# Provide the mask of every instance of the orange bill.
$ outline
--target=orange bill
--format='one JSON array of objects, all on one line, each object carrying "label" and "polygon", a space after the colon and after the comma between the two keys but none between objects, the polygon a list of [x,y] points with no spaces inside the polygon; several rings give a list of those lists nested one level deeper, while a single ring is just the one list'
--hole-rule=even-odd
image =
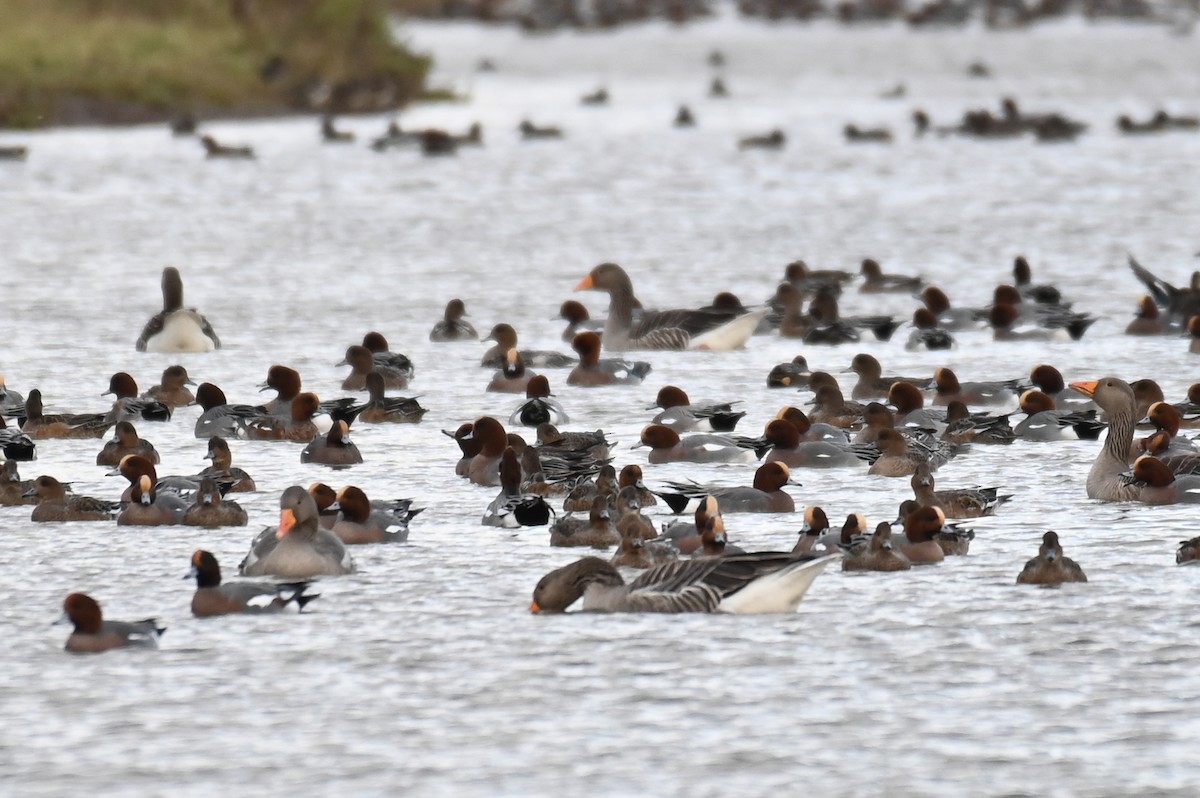
[{"label": "orange bill", "polygon": [[1083,381],[1070,383],[1070,387],[1090,397],[1094,395],[1098,387],[1098,381],[1092,380],[1094,381]]},{"label": "orange bill", "polygon": [[530,610],[531,613],[540,613],[541,609],[536,600],[532,602],[531,601]]},{"label": "orange bill", "polygon": [[574,291],[586,290],[591,290],[596,288],[592,275],[589,274],[575,286]]},{"label": "orange bill", "polygon": [[281,519],[276,534],[277,538],[282,538],[287,535],[296,524],[296,519],[293,510],[289,508],[281,510],[280,519]]}]

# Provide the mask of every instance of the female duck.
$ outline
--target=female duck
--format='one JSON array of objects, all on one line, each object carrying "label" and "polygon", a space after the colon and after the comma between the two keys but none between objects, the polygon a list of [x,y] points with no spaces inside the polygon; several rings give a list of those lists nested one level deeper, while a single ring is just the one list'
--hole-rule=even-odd
[{"label": "female duck", "polygon": [[1055,585],[1070,582],[1088,582],[1087,578],[1082,568],[1073,560],[1064,556],[1057,534],[1053,531],[1049,531],[1044,534],[1038,555],[1028,561],[1016,580],[1017,584]]}]

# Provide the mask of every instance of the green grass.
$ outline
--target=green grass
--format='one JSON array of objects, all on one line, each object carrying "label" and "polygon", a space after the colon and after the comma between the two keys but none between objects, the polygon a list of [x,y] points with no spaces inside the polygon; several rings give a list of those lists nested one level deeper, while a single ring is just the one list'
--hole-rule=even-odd
[{"label": "green grass", "polygon": [[[399,107],[420,94],[429,63],[393,41],[385,16],[398,0],[5,0],[0,27],[0,126],[25,127],[76,121],[115,122],[162,117],[187,109],[205,113],[258,114],[292,110],[365,111]],[[282,59],[283,68],[271,81],[262,78],[262,69],[272,57]],[[318,84],[329,91],[311,92]]]}]

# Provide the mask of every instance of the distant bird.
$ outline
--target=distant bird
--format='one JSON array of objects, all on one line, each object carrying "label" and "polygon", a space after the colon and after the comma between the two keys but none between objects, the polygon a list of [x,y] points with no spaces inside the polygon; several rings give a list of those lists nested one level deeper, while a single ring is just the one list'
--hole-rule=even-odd
[{"label": "distant bird", "polygon": [[782,149],[786,142],[786,137],[782,130],[776,129],[767,134],[751,136],[741,138],[738,143],[738,147],[742,150],[751,149]]},{"label": "distant bird", "polygon": [[255,159],[255,154],[251,146],[233,146],[220,144],[211,135],[203,135],[200,140],[206,151],[206,157],[211,158],[238,159],[251,160]]}]

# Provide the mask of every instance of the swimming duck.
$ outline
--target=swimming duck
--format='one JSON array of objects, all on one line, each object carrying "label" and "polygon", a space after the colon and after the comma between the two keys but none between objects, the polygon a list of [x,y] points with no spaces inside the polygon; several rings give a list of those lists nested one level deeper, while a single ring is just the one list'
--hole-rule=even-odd
[{"label": "swimming duck", "polygon": [[346,547],[334,533],[319,527],[317,506],[312,497],[302,486],[291,486],[284,491],[280,499],[281,514],[278,528],[265,530],[253,542],[250,551],[239,567],[239,573],[248,576],[272,575],[291,579],[304,579],[321,575],[340,575],[354,572],[355,565]]},{"label": "swimming duck", "polygon": [[1060,291],[1056,286],[1045,284],[1033,284],[1032,279],[1032,270],[1027,258],[1021,255],[1014,257],[1013,274],[1014,284],[1022,297],[1039,304],[1062,305],[1062,296]]},{"label": "swimming duck", "polygon": [[205,149],[207,158],[237,159],[250,160],[256,159],[254,151],[250,146],[236,146],[220,144],[210,135],[203,135],[200,140]]},{"label": "swimming duck", "polygon": [[[858,402],[846,401],[840,389],[836,384],[821,383],[819,387],[814,387],[815,393],[811,412],[807,415],[813,423],[827,424],[844,429],[855,427],[860,423],[865,406]],[[810,386],[815,386],[815,384],[810,379]]]},{"label": "swimming duck", "polygon": [[965,404],[956,400],[946,406],[945,427],[941,434],[942,440],[957,444],[968,444],[972,443],[1006,445],[1012,444],[1017,436],[1009,420],[1009,414],[994,416],[983,413],[971,413]]},{"label": "swimming duck", "polygon": [[208,320],[195,309],[184,307],[182,278],[176,267],[165,267],[162,274],[161,286],[164,308],[147,322],[135,344],[135,350],[166,353],[193,352],[208,352],[221,347],[220,341]]},{"label": "swimming duck", "polygon": [[583,331],[599,331],[603,329],[603,325],[591,319],[587,308],[581,303],[575,300],[566,300],[560,305],[559,317],[568,322],[561,336],[562,340],[568,343],[572,342],[577,333]]},{"label": "swimming duck", "polygon": [[696,120],[690,108],[686,105],[681,105],[677,110],[673,123],[674,127],[679,128],[683,128],[694,127],[696,124]]},{"label": "swimming duck", "polygon": [[1012,495],[998,495],[998,488],[957,489],[937,491],[934,476],[926,466],[920,466],[914,474],[910,483],[915,495],[915,499],[920,507],[935,507],[940,509],[946,518],[955,519],[972,518],[993,515],[1000,505],[1012,498]]},{"label": "swimming duck", "polygon": [[831,440],[802,440],[801,435],[796,425],[789,421],[777,418],[768,422],[764,430],[763,439],[772,445],[765,455],[764,461],[768,463],[777,462],[790,467],[827,468],[861,466],[862,461],[847,444]]},{"label": "swimming duck", "polygon": [[529,381],[536,375],[527,370],[518,349],[508,349],[503,368],[496,370],[485,390],[489,392],[516,393],[526,393]]},{"label": "swimming duck", "polygon": [[782,149],[786,143],[786,137],[782,130],[775,129],[766,134],[746,136],[739,139],[738,144],[738,150],[757,149]]},{"label": "swimming duck", "polygon": [[1023,439],[1035,441],[1047,441],[1077,439],[1096,440],[1105,425],[1097,420],[1095,410],[1069,412],[1057,411],[1055,400],[1042,391],[1031,389],[1021,394],[1020,407],[1027,417],[1014,428],[1014,433]]},{"label": "swimming duck", "polygon": [[1081,567],[1073,560],[1064,556],[1057,533],[1048,530],[1043,537],[1038,555],[1028,561],[1015,581],[1019,584],[1054,585],[1069,582],[1088,582],[1087,578]]},{"label": "swimming duck", "polygon": [[909,570],[913,565],[903,554],[895,550],[891,540],[891,525],[885,522],[879,523],[867,543],[855,543],[843,554],[842,571],[878,571],[887,572]]},{"label": "swimming duck", "polygon": [[935,470],[940,461],[944,462],[937,452],[905,436],[895,429],[884,429],[879,432],[876,444],[882,455],[872,463],[868,470],[867,474],[891,477],[912,476],[921,465]]},{"label": "swimming duck", "polygon": [[389,343],[382,333],[375,331],[368,331],[363,337],[361,345],[369,350],[375,363],[379,365],[388,367],[407,374],[410,380],[414,377],[415,373],[414,367],[410,358],[404,354],[390,351]]},{"label": "swimming duck", "polygon": [[107,420],[103,414],[44,414],[42,396],[40,389],[32,389],[25,402],[24,421],[20,431],[31,440],[54,439],[75,439],[103,437],[113,422]]},{"label": "swimming duck", "polygon": [[846,124],[843,129],[843,134],[847,142],[854,143],[892,143],[892,133],[886,128],[860,128],[853,124]]},{"label": "swimming duck", "polygon": [[159,384],[151,387],[141,398],[156,400],[162,403],[172,410],[177,407],[189,405],[195,403],[195,397],[186,386],[195,384],[190,378],[185,367],[181,365],[173,365],[164,369]]},{"label": "swimming duck", "polygon": [[1200,503],[1200,476],[1193,474],[1185,474],[1177,477],[1169,465],[1159,458],[1151,455],[1143,455],[1138,457],[1129,473],[1128,479],[1132,484],[1140,487],[1139,500],[1148,504]]},{"label": "swimming duck", "polygon": [[353,371],[343,380],[342,390],[364,390],[366,386],[366,376],[372,372],[380,374],[384,380],[385,388],[394,389],[406,389],[413,375],[411,369],[403,370],[377,362],[373,353],[363,345],[352,345],[346,350],[344,359],[337,366],[350,365]]},{"label": "swimming duck", "polygon": [[808,383],[808,377],[811,372],[806,359],[803,355],[797,355],[790,362],[778,364],[772,368],[767,377],[767,386],[772,388],[785,387],[793,387],[800,389],[807,387]]},{"label": "swimming duck", "polygon": [[794,553],[804,553],[813,552],[823,554],[841,554],[837,544],[841,534],[832,532],[826,513],[820,506],[811,505],[805,509],[798,539],[793,549]]},{"label": "swimming duck", "polygon": [[23,498],[36,498],[37,502],[31,514],[31,522],[108,521],[114,517],[117,503],[84,496],[67,496],[68,485],[60,482],[52,476],[42,474],[22,494]]},{"label": "swimming duck", "polygon": [[136,454],[143,456],[155,464],[160,463],[160,458],[152,443],[139,438],[136,430],[132,424],[126,421],[121,421],[114,426],[114,438],[108,441],[96,457],[96,464],[106,466],[117,466],[125,455]]},{"label": "swimming duck", "polygon": [[718,500],[713,496],[709,495],[701,499],[696,508],[691,521],[678,520],[664,526],[661,537],[667,541],[682,554],[692,554],[702,546],[701,532],[707,525],[707,518],[721,514]]},{"label": "swimming duck", "polygon": [[314,438],[302,451],[300,459],[302,463],[313,463],[341,467],[362,463],[363,459],[358,447],[349,437],[349,428],[344,421],[339,420],[334,422],[325,438]]},{"label": "swimming duck", "polygon": [[301,393],[302,382],[299,372],[292,368],[278,364],[269,367],[266,380],[257,386],[260,393],[273,388],[276,392],[276,396],[265,404],[265,410],[268,415],[286,420],[292,417],[292,401]]},{"label": "swimming duck", "polygon": [[651,521],[641,514],[642,504],[639,497],[639,489],[633,486],[626,486],[619,489],[616,498],[616,529],[622,537],[633,536],[648,540],[658,537]]},{"label": "swimming duck", "polygon": [[478,335],[475,329],[470,323],[463,320],[467,314],[464,302],[460,299],[456,298],[449,301],[446,306],[443,319],[435,324],[430,333],[429,340],[433,342],[445,342],[469,340],[478,340]]},{"label": "swimming duck", "polygon": [[665,425],[680,432],[689,431],[732,432],[740,419],[747,414],[743,411],[734,411],[731,403],[700,405],[692,405],[686,392],[676,386],[666,385],[658,391],[653,407],[663,408],[652,420],[652,423]]},{"label": "swimming duck", "polygon": [[721,351],[741,348],[757,328],[758,323],[768,312],[767,308],[741,315],[725,310],[688,310],[644,311],[635,326],[633,316],[636,301],[631,281],[624,269],[613,263],[604,263],[597,266],[576,286],[575,290],[601,290],[610,293],[610,306],[604,333],[604,347],[611,351],[634,349],[680,350],[687,349],[702,349]]},{"label": "swimming duck", "polygon": [[1006,405],[1016,398],[1015,391],[1018,384],[1016,380],[989,382],[976,382],[960,383],[955,373],[949,368],[942,367],[935,370],[934,377],[936,392],[933,401],[935,405],[947,405],[951,401],[957,400],[969,405]]},{"label": "swimming duck", "polygon": [[246,426],[247,437],[251,440],[270,440],[311,441],[318,436],[318,430],[313,418],[320,406],[320,400],[314,393],[306,392],[297,395],[290,403],[288,419],[273,415],[260,416],[250,421]]},{"label": "swimming duck", "polygon": [[854,400],[885,398],[893,383],[900,382],[910,383],[920,389],[928,388],[931,382],[928,378],[893,376],[884,376],[881,364],[873,355],[858,352],[852,360],[849,370],[859,376],[851,394]]},{"label": "swimming duck", "polygon": [[621,536],[611,519],[608,496],[599,494],[593,498],[587,518],[568,515],[556,520],[550,527],[550,546],[557,547],[587,546],[599,549],[606,549],[620,544]]},{"label": "swimming duck", "polygon": [[769,444],[751,439],[737,439],[722,435],[698,433],[682,439],[675,430],[660,424],[652,424],[643,428],[639,443],[632,447],[647,446],[651,449],[648,458],[651,464],[682,461],[703,463],[724,462],[753,462],[758,459],[755,449],[760,448],[764,453]]},{"label": "swimming duck", "polygon": [[149,476],[143,475],[131,487],[130,500],[117,515],[116,522],[118,526],[159,526],[180,524],[186,512],[186,507],[173,500],[178,497],[169,494],[164,496],[167,501],[158,501],[158,494],[154,486],[154,480]]},{"label": "swimming duck", "polygon": [[580,99],[581,104],[593,106],[606,105],[609,100],[609,93],[605,87],[601,87],[592,92],[584,95]]},{"label": "swimming duck", "polygon": [[247,472],[240,468],[232,466],[232,455],[228,442],[219,436],[212,436],[208,442],[208,447],[204,459],[210,460],[212,464],[200,472],[199,477],[211,476],[232,482],[227,492],[253,492],[257,490],[254,480]]},{"label": "swimming duck", "polygon": [[256,614],[277,613],[293,608],[300,612],[306,604],[318,598],[319,594],[305,593],[310,586],[309,582],[278,583],[241,581],[222,583],[219,561],[209,552],[198,548],[191,557],[191,568],[186,577],[196,579],[197,588],[191,600],[191,611],[195,617],[212,617],[230,614]]},{"label": "swimming duck", "polygon": [[955,340],[949,332],[938,326],[938,321],[935,315],[926,307],[921,307],[914,311],[912,322],[914,328],[911,332],[905,346],[906,351],[914,351],[922,349],[932,351],[952,349],[956,346]]},{"label": "swimming duck", "polygon": [[708,93],[711,98],[724,98],[728,97],[730,93],[725,83],[721,77],[718,76],[713,78],[710,84]]},{"label": "swimming duck", "polygon": [[245,526],[248,522],[248,514],[236,501],[224,500],[216,482],[212,477],[206,476],[201,480],[193,505],[186,510],[181,521],[183,525],[213,528],[223,526]]},{"label": "swimming duck", "polygon": [[321,137],[323,142],[328,143],[349,143],[355,141],[355,134],[351,131],[345,131],[337,129],[335,118],[331,115],[322,116],[321,127]]},{"label": "swimming duck", "polygon": [[945,330],[956,331],[978,329],[988,317],[988,311],[984,309],[960,308],[952,307],[949,298],[940,288],[931,285],[924,288],[921,293],[920,297],[925,306],[935,317],[939,326]]},{"label": "swimming duck", "polygon": [[[517,348],[518,335],[514,327],[506,323],[499,323],[494,326],[487,336],[481,340],[495,342],[482,357],[481,366],[491,368],[503,368],[508,350]],[[521,349],[520,354],[523,362],[528,366],[536,368],[570,368],[578,363],[577,359],[555,351]]]},{"label": "swimming duck", "polygon": [[170,420],[172,413],[172,407],[158,399],[138,397],[138,386],[133,377],[125,372],[116,372],[110,379],[109,388],[102,395],[115,395],[115,401],[105,419],[111,423],[123,420],[136,420],[156,422],[165,422]]},{"label": "swimming duck", "polygon": [[563,510],[571,512],[578,512],[587,511],[591,506],[594,499],[598,497],[604,498],[608,506],[615,509],[616,496],[620,486],[615,468],[611,464],[602,466],[594,479],[584,479],[575,484],[564,499]]},{"label": "swimming duck", "polygon": [[527,119],[521,121],[518,127],[520,133],[523,140],[532,140],[563,139],[563,133],[560,128],[551,126],[538,126]]},{"label": "swimming duck", "polygon": [[601,338],[596,332],[584,331],[576,334],[571,346],[580,356],[579,364],[574,367],[567,378],[567,385],[584,387],[621,384],[640,384],[651,369],[651,365],[643,361],[629,361],[622,359],[611,358],[601,359]]},{"label": "swimming duck", "polygon": [[237,405],[229,404],[222,390],[214,384],[206,382],[197,387],[196,402],[203,409],[194,426],[194,437],[199,438],[210,438],[215,435],[233,438],[247,438],[246,427],[248,422],[267,413],[265,406]]},{"label": "swimming duck", "polygon": [[17,460],[5,460],[0,471],[0,506],[35,505],[38,501],[36,495],[27,495],[25,493],[36,494],[36,487],[33,480],[22,480],[19,474]]},{"label": "swimming duck", "polygon": [[[752,487],[734,487],[702,485],[693,481],[688,483],[666,482],[670,490],[660,493],[665,499],[669,496],[678,496],[687,499],[703,499],[707,496],[715,496],[723,513],[789,513],[795,511],[794,499],[782,489],[786,484],[798,484],[791,481],[789,469],[784,462],[772,461],[763,464],[755,471]],[[678,507],[668,500],[669,504],[675,512],[681,512],[686,503]]]},{"label": "swimming duck", "polygon": [[1176,554],[1176,562],[1181,565],[1193,562],[1200,561],[1200,537],[1190,539],[1180,542],[1178,550]]},{"label": "swimming duck", "polygon": [[549,524],[554,512],[541,495],[521,493],[522,470],[519,459],[514,449],[510,446],[505,449],[501,458],[499,468],[500,493],[488,506],[482,519],[483,525],[510,528],[516,528],[524,526],[540,526]]},{"label": "swimming duck", "polygon": [[419,402],[417,397],[385,397],[385,380],[383,375],[373,372],[366,376],[365,383],[369,398],[357,417],[362,423],[418,423],[428,411]]},{"label": "swimming duck", "polygon": [[[939,507],[924,507],[915,509],[904,518],[902,531],[899,536],[892,535],[891,541],[894,548],[914,565],[936,564],[944,560],[945,554],[941,545],[935,540],[935,536],[944,525],[946,519]],[[891,529],[891,524],[884,522],[879,526],[885,526]]]},{"label": "swimming duck", "polygon": [[754,613],[794,611],[817,576],[836,557],[816,557],[811,555],[769,552],[737,555],[721,558],[707,558],[664,564],[649,571],[627,585],[614,566],[596,557],[588,557],[549,573],[540,580],[534,591],[530,610],[536,613],[562,612],[583,597],[583,610],[606,612],[657,612],[662,613],[707,612]]},{"label": "swimming duck", "polygon": [[871,258],[865,258],[861,264],[861,273],[864,280],[858,290],[863,293],[884,293],[901,292],[910,294],[919,291],[922,287],[924,282],[921,277],[892,274],[885,274],[877,261]]},{"label": "swimming duck", "polygon": [[[331,529],[345,545],[377,543],[406,542],[409,536],[409,522],[421,509],[411,510],[411,500],[397,500],[389,504],[372,502],[364,491],[356,486],[346,486],[336,493],[336,503],[331,508],[336,508],[337,514]],[[310,493],[314,493],[315,485],[310,487]]]},{"label": "swimming duck", "polygon": [[673,562],[678,559],[678,554],[675,549],[668,545],[646,540],[637,535],[622,536],[617,551],[609,562],[614,568],[649,569],[661,564]]},{"label": "swimming duck", "polygon": [[65,644],[65,650],[74,653],[99,653],[117,648],[157,648],[157,640],[167,628],[159,626],[156,617],[134,622],[104,621],[99,604],[90,596],[80,593],[71,593],[64,600],[64,618],[72,623],[74,627]]}]

